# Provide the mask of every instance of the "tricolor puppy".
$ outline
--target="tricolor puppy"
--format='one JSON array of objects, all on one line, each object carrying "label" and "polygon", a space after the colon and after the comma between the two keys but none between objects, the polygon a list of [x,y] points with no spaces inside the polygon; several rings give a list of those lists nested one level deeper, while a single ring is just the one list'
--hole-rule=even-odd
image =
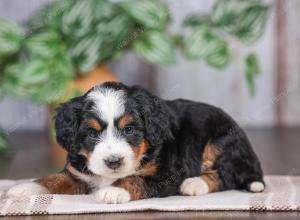
[{"label": "tricolor puppy", "polygon": [[222,110],[206,104],[183,100],[166,101],[155,96],[140,87],[130,87],[120,83],[111,82],[94,87],[84,95],[61,105],[57,110],[55,121],[57,140],[68,153],[68,161],[64,169],[61,173],[40,178],[34,182],[16,186],[7,192],[7,196],[24,196],[49,193],[58,194],[94,194],[97,201],[107,203],[122,203],[134,200],[175,195],[199,196],[208,193],[235,189],[253,192],[260,192],[264,190],[264,185],[260,163],[242,129],[226,114]]}]

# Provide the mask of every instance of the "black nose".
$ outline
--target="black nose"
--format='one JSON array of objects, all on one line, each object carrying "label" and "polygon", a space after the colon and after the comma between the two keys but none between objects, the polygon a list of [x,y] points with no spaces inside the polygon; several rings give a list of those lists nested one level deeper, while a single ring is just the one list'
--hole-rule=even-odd
[{"label": "black nose", "polygon": [[111,156],[103,161],[105,162],[105,163],[108,168],[112,169],[116,169],[120,167],[122,165],[124,157],[123,159],[123,157],[115,156]]}]

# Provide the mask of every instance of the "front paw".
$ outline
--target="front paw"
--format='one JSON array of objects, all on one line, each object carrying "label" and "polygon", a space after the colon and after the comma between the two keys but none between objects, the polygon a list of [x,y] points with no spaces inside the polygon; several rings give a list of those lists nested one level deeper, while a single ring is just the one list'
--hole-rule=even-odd
[{"label": "front paw", "polygon": [[25,183],[17,185],[13,187],[6,192],[6,196],[12,198],[18,198],[29,197],[33,195],[36,195],[45,194],[49,193],[47,189],[41,185],[37,183],[33,182],[27,182],[29,183]]},{"label": "front paw", "polygon": [[94,194],[96,201],[100,203],[113,204],[125,203],[130,201],[130,195],[128,191],[120,187],[108,186],[109,187],[105,187],[95,192]]}]

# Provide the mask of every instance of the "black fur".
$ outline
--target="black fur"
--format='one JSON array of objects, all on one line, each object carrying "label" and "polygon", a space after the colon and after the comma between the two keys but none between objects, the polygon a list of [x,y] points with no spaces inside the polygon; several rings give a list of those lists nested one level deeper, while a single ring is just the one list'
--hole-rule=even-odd
[{"label": "black fur", "polygon": [[[154,96],[147,91],[140,87],[136,86],[128,89],[128,99],[127,109],[133,111],[133,105],[136,109],[141,119],[143,120],[145,128],[145,138],[149,141],[152,146],[160,146],[165,140],[173,138],[171,128],[171,121],[175,117],[169,109],[165,102],[158,98],[159,97]],[[134,105],[131,104],[134,103]]]},{"label": "black fur", "polygon": [[81,119],[81,115],[83,104],[81,96],[80,98],[75,98],[66,103],[62,104],[56,111],[55,123],[56,135],[58,143],[69,152],[76,150],[76,138]]}]

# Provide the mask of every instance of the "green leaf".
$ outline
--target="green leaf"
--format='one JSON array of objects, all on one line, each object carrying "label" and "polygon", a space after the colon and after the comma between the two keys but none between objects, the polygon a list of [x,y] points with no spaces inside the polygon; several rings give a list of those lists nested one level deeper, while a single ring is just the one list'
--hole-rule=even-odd
[{"label": "green leaf", "polygon": [[36,59],[27,61],[26,63],[21,62],[13,63],[7,66],[5,70],[5,76],[3,80],[3,87],[7,93],[20,97],[30,98],[35,101],[43,103],[50,103],[55,101],[61,98],[65,94],[66,90],[66,82],[72,75],[73,77],[74,72],[70,73],[73,69],[69,58],[64,57],[58,57],[50,61],[40,60]]},{"label": "green leaf", "polygon": [[70,53],[64,53],[56,56],[55,59],[51,60],[50,63],[49,68],[51,72],[51,75],[57,75],[62,77],[67,80],[75,79],[74,78],[76,73],[73,65],[71,57],[69,54]]},{"label": "green leaf", "polygon": [[169,20],[170,17],[169,12],[166,6],[161,3],[157,0],[137,0],[139,1],[133,0],[125,0],[119,2],[120,6],[133,18],[139,23],[145,25],[146,27],[158,29],[164,29]]},{"label": "green leaf", "polygon": [[16,23],[2,19],[0,19],[0,56],[3,56],[12,54],[16,52],[20,49],[21,43],[23,39],[24,35],[23,30]]},{"label": "green leaf", "polygon": [[148,62],[165,65],[163,64],[169,64],[173,63],[175,59],[174,54],[174,49],[172,44],[172,40],[169,36],[164,33],[156,31],[152,31],[147,33],[141,38],[136,41],[135,41],[134,45],[133,45],[136,52],[146,60],[147,60]]},{"label": "green leaf", "polygon": [[206,60],[209,65],[213,67],[221,69],[227,66],[230,60],[230,51],[227,43],[224,42],[224,45],[219,47],[216,51],[211,54],[207,56]]},{"label": "green leaf", "polygon": [[233,28],[234,29],[235,24],[236,24],[240,21],[236,19],[238,18],[238,16],[245,10],[250,7],[254,5],[261,5],[261,0],[217,0],[214,5],[211,17],[212,22],[220,26],[224,26],[228,28],[229,30]]},{"label": "green leaf", "polygon": [[268,7],[264,6],[256,5],[258,6],[253,6],[249,8],[243,13],[239,16],[239,18],[238,29],[235,34],[245,43],[249,43],[250,44],[258,40],[264,32],[266,24],[268,12]]},{"label": "green leaf", "polygon": [[239,38],[245,43],[250,44],[258,40],[258,38],[262,35],[265,28],[267,17],[268,11],[268,7],[262,4],[261,0],[218,0],[214,6],[211,18],[212,22],[216,25],[222,28],[228,32],[235,35]]},{"label": "green leaf", "polygon": [[107,59],[112,57],[116,52],[116,50],[119,50],[123,42],[127,42],[129,34],[129,30],[132,25],[128,16],[123,14],[114,16],[111,20],[103,20],[95,24],[94,30],[93,34],[89,34],[85,36],[78,41],[73,43],[70,49],[71,56],[76,61],[74,62],[81,73],[87,72],[93,69],[97,65]]},{"label": "green leaf", "polygon": [[197,59],[201,58],[204,59],[213,54],[217,51],[221,51],[225,49],[227,46],[227,42],[212,29],[209,27],[205,25],[201,25],[193,28],[191,28],[191,33],[190,35],[186,37],[184,47],[187,58],[192,59]]},{"label": "green leaf", "polygon": [[201,25],[210,24],[210,22],[209,17],[205,16],[193,15],[188,16],[184,21],[183,24],[184,27],[193,27]]},{"label": "green leaf", "polygon": [[245,65],[246,71],[245,69],[247,83],[249,91],[252,96],[255,95],[255,78],[260,72],[260,70],[257,58],[255,54],[251,53],[252,54],[248,54],[245,59]]},{"label": "green leaf", "polygon": [[39,10],[31,17],[27,23],[29,29],[33,32],[34,32],[43,28],[44,29],[49,29],[60,30],[60,28],[62,24],[62,20],[63,14],[67,11],[69,11],[70,7],[74,4],[74,0],[56,0],[44,6]]},{"label": "green leaf", "polygon": [[17,61],[14,63],[10,63],[5,67],[4,72],[4,76],[2,80],[3,91],[4,90],[6,94],[11,94],[20,97],[30,97],[34,88],[32,86],[26,87],[26,85],[22,84],[21,75],[25,68],[25,64]]},{"label": "green leaf", "polygon": [[20,78],[20,83],[24,85],[32,85],[36,84],[45,83],[47,82],[50,76],[50,73],[47,65],[41,60],[32,60],[32,61],[25,64],[25,67],[23,71],[19,73]]},{"label": "green leaf", "polygon": [[67,90],[67,86],[66,82],[63,78],[59,77],[52,77],[46,84],[39,89],[32,95],[32,99],[39,102],[48,104],[56,101],[63,97]]},{"label": "green leaf", "polygon": [[102,57],[102,51],[100,50],[101,44],[102,46],[103,40],[97,35],[93,36],[88,36],[82,39],[71,47],[70,49],[70,53],[73,60],[78,70],[83,74],[90,71],[95,68],[101,59]]},{"label": "green leaf", "polygon": [[116,8],[114,4],[106,0],[94,0],[93,15],[93,19],[96,21],[101,21],[105,19],[112,18],[116,15]]},{"label": "green leaf", "polygon": [[125,15],[122,14],[114,16],[114,17],[108,21],[103,21],[98,23],[95,28],[96,34],[100,36],[97,37],[102,38],[102,40],[106,43],[104,44],[105,48],[109,48],[110,52],[110,53],[114,53],[115,50],[119,47],[122,42],[126,41],[129,35],[129,31],[133,25],[132,25],[129,17]]},{"label": "green leaf", "polygon": [[50,72],[48,66],[43,61],[39,60],[31,60],[27,62],[18,62],[7,65],[4,71],[4,76],[2,84],[4,90],[7,94],[11,94],[20,97],[30,98],[35,93],[47,84],[50,77]]},{"label": "green leaf", "polygon": [[95,28],[97,37],[103,39],[99,47],[99,54],[101,55],[97,61],[99,63],[109,59],[113,59],[113,57],[116,57],[116,54],[119,54],[127,48],[133,38],[131,34],[133,33],[133,25],[130,19],[127,15],[121,14],[117,15],[109,21],[105,21],[99,22]]},{"label": "green leaf", "polygon": [[[98,64],[111,57],[115,54],[119,47],[123,42],[126,42],[129,35],[129,30],[133,25],[130,20],[129,16],[123,13],[124,14],[118,14],[110,18],[104,18],[98,21],[93,23],[93,32],[84,36],[76,41],[74,41],[70,48],[70,53],[78,71],[83,74],[95,68]],[[103,6],[102,1],[98,0],[99,4]]]},{"label": "green leaf", "polygon": [[43,58],[50,59],[52,58],[59,53],[63,45],[63,44],[58,33],[54,31],[44,31],[44,32],[33,35],[26,41],[27,48],[29,49],[32,54],[39,56]]},{"label": "green leaf", "polygon": [[62,29],[63,33],[69,36],[80,37],[81,37],[85,35],[91,30],[93,18],[93,13],[94,1],[92,0],[83,0],[85,1],[79,0],[81,1],[75,1],[69,11],[65,12],[63,16]]}]

